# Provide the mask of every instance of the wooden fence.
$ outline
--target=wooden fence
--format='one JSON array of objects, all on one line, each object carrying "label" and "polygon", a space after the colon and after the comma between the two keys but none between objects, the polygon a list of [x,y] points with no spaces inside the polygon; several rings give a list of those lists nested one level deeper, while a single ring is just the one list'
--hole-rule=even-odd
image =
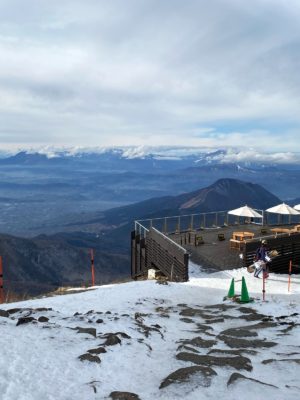
[{"label": "wooden fence", "polygon": [[[290,261],[296,265],[300,265],[300,234],[292,234],[294,235],[269,238],[267,240],[267,245],[268,249],[273,250],[277,250],[279,254],[278,256],[274,258],[270,264],[270,271],[281,273],[288,273]],[[254,259],[257,248],[261,245],[259,240],[255,241],[253,240],[245,243],[243,259],[245,268],[252,264]]]},{"label": "wooden fence", "polygon": [[171,281],[188,281],[188,269],[189,255],[187,251],[168,237],[154,228],[150,228],[145,237],[136,231],[131,232],[131,274],[134,279],[142,275],[146,274],[148,270],[153,268],[159,270]]}]

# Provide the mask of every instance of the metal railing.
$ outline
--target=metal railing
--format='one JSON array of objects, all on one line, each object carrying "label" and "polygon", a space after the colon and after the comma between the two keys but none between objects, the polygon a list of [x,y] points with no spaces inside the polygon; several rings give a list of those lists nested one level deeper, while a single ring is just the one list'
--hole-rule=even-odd
[{"label": "metal railing", "polygon": [[[263,225],[264,223],[263,219],[255,218],[240,217],[228,214],[228,211],[217,211],[213,212],[186,214],[153,218],[140,220],[135,221],[135,229],[141,236],[145,237],[150,228],[155,228],[165,234],[185,232],[196,230],[214,229],[227,226],[242,225],[250,222],[259,225]],[[263,215],[263,210],[256,210],[255,210]]]}]

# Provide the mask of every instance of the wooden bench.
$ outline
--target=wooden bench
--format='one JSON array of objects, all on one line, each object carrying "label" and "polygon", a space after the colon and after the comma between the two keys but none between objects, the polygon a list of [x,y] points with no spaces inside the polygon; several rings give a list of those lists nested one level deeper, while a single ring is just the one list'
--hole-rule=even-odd
[{"label": "wooden bench", "polygon": [[220,241],[224,241],[225,240],[225,236],[224,233],[219,233],[218,236],[218,240]]}]

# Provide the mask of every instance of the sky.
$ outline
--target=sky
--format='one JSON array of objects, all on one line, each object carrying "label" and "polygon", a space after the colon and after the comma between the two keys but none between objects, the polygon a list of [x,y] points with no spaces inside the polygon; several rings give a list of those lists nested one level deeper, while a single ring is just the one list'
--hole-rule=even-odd
[{"label": "sky", "polygon": [[0,148],[15,148],[50,145],[61,146],[123,146],[127,145],[170,146],[242,146],[257,147],[266,151],[300,151],[300,0],[209,0],[0,0]]}]

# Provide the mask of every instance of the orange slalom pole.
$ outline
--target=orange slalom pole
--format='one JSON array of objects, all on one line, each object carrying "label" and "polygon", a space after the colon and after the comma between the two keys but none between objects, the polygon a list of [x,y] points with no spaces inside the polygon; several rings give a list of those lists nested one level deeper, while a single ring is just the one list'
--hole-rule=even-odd
[{"label": "orange slalom pole", "polygon": [[91,266],[92,282],[92,286],[95,286],[95,277],[94,262],[94,254],[93,249],[90,250],[91,262]]},{"label": "orange slalom pole", "polygon": [[3,279],[3,271],[2,256],[0,256],[0,303],[4,303],[4,296]]},{"label": "orange slalom pole", "polygon": [[290,260],[289,266],[289,270],[288,285],[288,292],[290,292],[291,282],[292,265],[292,260]]}]

